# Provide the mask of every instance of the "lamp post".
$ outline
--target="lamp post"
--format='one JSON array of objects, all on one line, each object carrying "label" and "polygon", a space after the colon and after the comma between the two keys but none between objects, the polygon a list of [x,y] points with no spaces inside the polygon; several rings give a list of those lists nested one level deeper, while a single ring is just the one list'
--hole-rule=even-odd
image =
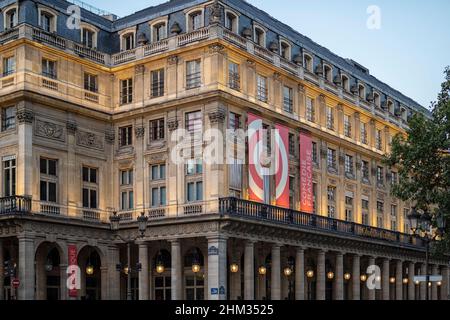
[{"label": "lamp post", "polygon": [[426,247],[425,260],[426,258],[425,266],[426,296],[426,300],[429,300],[429,287],[430,275],[429,268],[430,244],[434,241],[436,241],[438,237],[442,236],[445,231],[446,225],[446,220],[440,212],[435,219],[436,226],[433,231],[433,221],[432,217],[426,209],[420,214],[415,207],[414,207],[408,217],[413,235],[421,239],[425,242]]},{"label": "lamp post", "polygon": [[[128,272],[126,273],[127,277],[127,300],[132,300],[131,277],[132,270],[131,265],[131,246],[139,237],[143,238],[147,227],[148,217],[145,216],[145,212],[142,212],[140,216],[137,219],[138,224],[138,228],[140,235],[134,239],[129,239],[127,240],[123,238],[118,233],[118,229],[119,231],[121,217],[114,211],[110,218],[110,229],[114,232],[116,237],[118,237],[122,241],[127,244],[127,262]],[[139,262],[136,267],[137,270],[140,271],[141,266]]]}]

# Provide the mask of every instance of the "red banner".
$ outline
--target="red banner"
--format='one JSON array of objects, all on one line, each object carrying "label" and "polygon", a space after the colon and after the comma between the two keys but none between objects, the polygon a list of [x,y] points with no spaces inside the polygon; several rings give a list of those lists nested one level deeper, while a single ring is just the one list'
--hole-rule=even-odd
[{"label": "red banner", "polygon": [[300,211],[308,213],[314,213],[313,186],[313,175],[312,152],[312,141],[311,136],[307,133],[301,132],[300,135],[300,196],[301,206]]},{"label": "red banner", "polygon": [[263,169],[261,165],[261,154],[263,146],[263,142],[262,119],[255,115],[248,113],[248,141],[249,163],[249,200],[259,202],[264,202],[264,190]]},{"label": "red banner", "polygon": [[77,249],[76,245],[69,245],[68,248],[68,281],[67,283],[69,291],[69,293],[68,291],[69,297],[74,297],[75,299],[78,295],[78,291],[77,289],[79,285],[77,282],[79,277],[77,273],[78,272],[79,273],[77,254]]},{"label": "red banner", "polygon": [[288,154],[289,138],[289,130],[284,126],[277,124],[275,132],[275,144],[276,166],[276,204],[281,207],[288,208],[290,207],[289,198],[289,158]]}]

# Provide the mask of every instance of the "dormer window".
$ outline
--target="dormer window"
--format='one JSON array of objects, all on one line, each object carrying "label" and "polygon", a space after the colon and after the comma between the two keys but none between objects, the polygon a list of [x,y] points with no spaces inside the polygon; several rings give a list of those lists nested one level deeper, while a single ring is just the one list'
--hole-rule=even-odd
[{"label": "dormer window", "polygon": [[256,44],[260,46],[265,47],[265,40],[266,42],[265,31],[261,28],[259,27],[255,27],[254,32],[254,40]]},{"label": "dormer window", "polygon": [[365,89],[364,85],[360,84],[358,86],[358,94],[360,99],[365,99]]},{"label": "dormer window", "polygon": [[284,59],[289,60],[291,59],[291,47],[289,43],[285,41],[281,40],[283,41],[280,41],[280,54]]},{"label": "dormer window", "polygon": [[387,109],[389,113],[394,114],[394,106],[393,102],[389,100],[387,103]]},{"label": "dormer window", "polygon": [[327,81],[331,82],[332,80],[332,68],[328,65],[324,65],[324,77]]},{"label": "dormer window", "polygon": [[54,31],[52,27],[53,26],[53,22],[54,16],[51,14],[45,11],[43,11],[42,13],[41,11],[40,21],[40,25],[43,30],[47,32],[50,32]]},{"label": "dormer window", "polygon": [[308,54],[304,54],[304,65],[306,70],[310,72],[313,72],[313,58]]},{"label": "dormer window", "polygon": [[164,23],[160,23],[153,26],[153,42],[158,42],[166,38],[167,36],[166,28],[167,29],[166,23],[162,22]]},{"label": "dormer window", "polygon": [[126,51],[126,50],[130,50],[135,48],[134,33],[128,33],[123,36],[123,41],[122,39],[123,44],[122,49]]},{"label": "dormer window", "polygon": [[346,75],[342,75],[341,78],[342,83],[342,87],[345,91],[349,91],[350,90],[349,85],[349,79]]},{"label": "dormer window", "polygon": [[188,31],[194,31],[199,29],[203,27],[204,26],[203,17],[203,10],[196,10],[188,14]]},{"label": "dormer window", "polygon": [[230,11],[226,10],[225,17],[225,28],[226,28],[231,31],[231,32],[238,33],[238,20],[237,15]]},{"label": "dormer window", "polygon": [[375,92],[374,95],[374,100],[375,106],[379,108],[381,105],[381,101],[380,96],[379,94]]},{"label": "dormer window", "polygon": [[90,48],[96,48],[97,46],[97,31],[90,27],[86,26],[83,26],[81,30],[81,41],[84,46]]},{"label": "dormer window", "polygon": [[18,21],[17,8],[13,8],[9,10],[6,9],[4,17],[4,30],[14,28],[18,23]]}]

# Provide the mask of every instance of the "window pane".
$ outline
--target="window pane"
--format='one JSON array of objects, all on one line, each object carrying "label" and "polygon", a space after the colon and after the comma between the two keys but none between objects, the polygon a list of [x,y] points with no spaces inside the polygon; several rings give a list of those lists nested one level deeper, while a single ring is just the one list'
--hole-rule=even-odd
[{"label": "window pane", "polygon": [[85,167],[83,167],[82,171],[83,181],[85,182],[89,182],[89,168]]},{"label": "window pane", "polygon": [[89,190],[85,188],[84,187],[82,191],[83,195],[83,207],[85,208],[89,208]]},{"label": "window pane", "polygon": [[48,186],[49,190],[47,191],[49,192],[48,197],[48,201],[51,202],[57,202],[56,187],[56,183],[49,183]]},{"label": "window pane", "polygon": [[197,182],[197,191],[196,189],[197,195],[197,200],[201,201],[202,199],[203,201],[203,183],[201,182]]},{"label": "window pane", "polygon": [[93,183],[97,183],[97,170],[95,169],[90,169],[90,182]]},{"label": "window pane", "polygon": [[165,179],[166,177],[166,167],[165,165],[161,165],[160,168],[160,173],[159,178],[161,179]]},{"label": "window pane", "polygon": [[129,209],[133,209],[134,207],[134,193],[135,192],[131,191],[129,193],[129,198],[128,207]]},{"label": "window pane", "polygon": [[44,181],[40,181],[40,200],[43,201],[47,201],[47,183]]},{"label": "window pane", "polygon": [[187,200],[190,202],[195,200],[195,184],[193,183],[188,183],[187,188]]},{"label": "window pane", "polygon": [[47,174],[47,161],[48,160],[40,158],[40,173],[45,174]]},{"label": "window pane", "polygon": [[96,190],[90,190],[90,206],[91,204],[90,208],[96,209],[97,207],[97,194]]},{"label": "window pane", "polygon": [[152,191],[152,207],[156,207],[158,204],[158,188],[153,188]]},{"label": "window pane", "polygon": [[160,204],[161,206],[165,206],[166,204],[166,189],[165,187],[161,187],[160,192]]},{"label": "window pane", "polygon": [[152,180],[157,180],[159,179],[158,172],[158,166],[152,166]]},{"label": "window pane", "polygon": [[48,160],[48,174],[54,176],[56,176],[56,161],[54,160]]}]

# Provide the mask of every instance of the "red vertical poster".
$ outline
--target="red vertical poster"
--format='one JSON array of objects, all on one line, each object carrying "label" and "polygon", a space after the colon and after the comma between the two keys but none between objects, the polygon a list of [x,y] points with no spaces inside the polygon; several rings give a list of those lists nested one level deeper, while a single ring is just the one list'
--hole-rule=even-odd
[{"label": "red vertical poster", "polygon": [[277,124],[275,132],[275,144],[276,166],[276,204],[281,207],[288,208],[290,207],[289,198],[289,159],[288,155],[289,135],[289,130],[284,126]]},{"label": "red vertical poster", "polygon": [[248,133],[249,171],[249,200],[259,202],[264,202],[264,189],[263,170],[260,159],[263,146],[262,119],[255,115],[248,113]]},{"label": "red vertical poster", "polygon": [[300,190],[301,212],[312,213],[314,212],[313,185],[313,175],[312,152],[312,140],[310,134],[301,131],[300,136]]},{"label": "red vertical poster", "polygon": [[77,282],[80,276],[76,273],[79,273],[77,254],[77,249],[76,245],[69,245],[68,248],[68,281],[67,283],[69,291],[69,293],[68,291],[69,297],[74,297],[75,299],[78,295],[78,289],[79,285]]}]

